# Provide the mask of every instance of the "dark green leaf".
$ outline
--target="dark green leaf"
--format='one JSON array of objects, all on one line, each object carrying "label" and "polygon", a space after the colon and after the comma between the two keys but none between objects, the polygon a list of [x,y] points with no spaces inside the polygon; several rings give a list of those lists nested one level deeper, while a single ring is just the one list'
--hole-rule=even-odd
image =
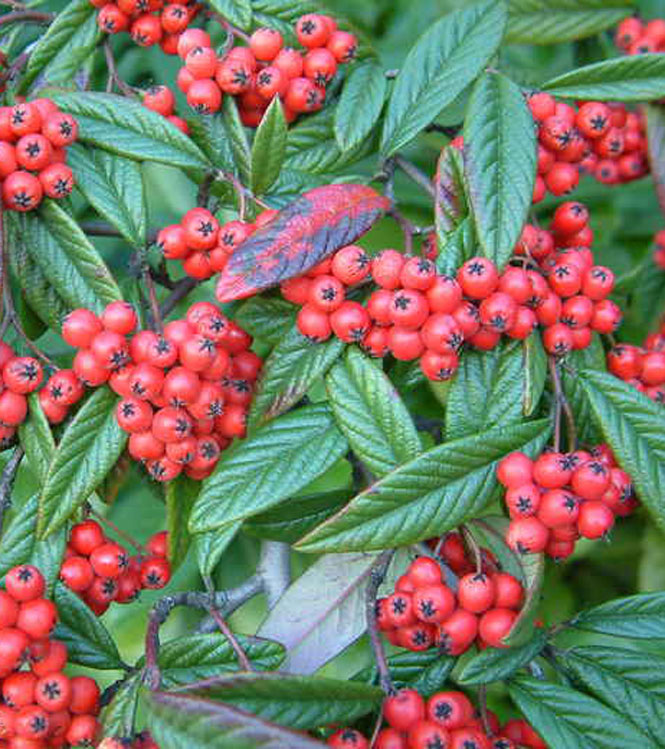
[{"label": "dark green leaf", "polygon": [[146,240],[146,208],[141,167],[137,162],[97,149],[91,149],[75,143],[68,150],[68,161],[76,176],[76,185],[86,199],[100,215],[112,224],[128,242],[136,247],[142,246]]},{"label": "dark green leaf", "polygon": [[[216,676],[222,673],[238,671],[237,657],[227,639],[221,633],[187,635],[166,642],[160,647],[159,662],[161,671],[163,688],[172,688]],[[269,670],[277,668],[283,661],[285,654],[283,646],[273,641],[236,635],[237,640],[255,668]]]},{"label": "dark green leaf", "polygon": [[[665,107],[653,103],[646,106],[649,161],[661,212],[665,212]],[[658,279],[661,274],[655,273],[650,269],[650,276]]]},{"label": "dark green leaf", "polygon": [[535,413],[544,391],[547,377],[547,355],[542,344],[541,336],[536,334],[528,337],[523,343],[524,354],[525,384],[522,403],[524,416],[530,416]]},{"label": "dark green leaf", "polygon": [[250,185],[253,192],[257,194],[263,194],[270,188],[279,175],[285,156],[287,133],[287,127],[279,97],[275,96],[263,117],[256,132],[252,146],[251,155],[251,176]]},{"label": "dark green leaf", "polygon": [[40,482],[44,482],[56,447],[48,421],[40,405],[39,399],[35,393],[29,396],[29,413],[27,419],[19,426],[19,438],[25,452],[25,457],[29,464],[32,472],[36,475]]},{"label": "dark green leaf", "polygon": [[445,246],[447,234],[457,228],[461,221],[468,213],[467,199],[464,181],[464,166],[462,154],[458,148],[448,146],[442,149],[437,164],[437,169],[435,177],[435,222],[437,234],[441,247]]},{"label": "dark green leaf", "polygon": [[536,168],[536,137],[533,119],[521,90],[509,79],[499,73],[486,73],[476,82],[471,95],[464,124],[464,164],[468,185],[469,197],[478,237],[485,255],[501,269],[512,255],[531,206]]},{"label": "dark green leaf", "polygon": [[211,163],[216,167],[225,171],[236,172],[236,167],[226,126],[222,113],[219,112],[211,115],[190,115],[187,120],[190,131],[190,137],[199,147]]},{"label": "dark green leaf", "polygon": [[248,138],[239,116],[237,107],[234,97],[230,96],[226,96],[223,101],[222,110],[224,123],[229,140],[230,146],[241,181],[245,184],[249,182],[251,175],[251,153]]},{"label": "dark green leaf", "polygon": [[658,592],[615,599],[577,614],[571,622],[572,626],[581,629],[619,637],[642,639],[665,639],[665,593]]},{"label": "dark green leaf", "polygon": [[66,429],[56,450],[42,489],[38,517],[38,537],[45,538],[59,528],[67,519],[94,491],[114,465],[125,446],[127,435],[118,425],[115,416],[115,408],[118,398],[112,391],[104,387],[93,393],[77,413]]},{"label": "dark green leaf", "polygon": [[72,0],[63,11],[58,14],[31,52],[21,82],[21,90],[25,91],[39,74],[48,82],[54,84],[69,82],[81,65],[95,49],[102,35],[97,23],[97,10],[86,0]]},{"label": "dark green leaf", "polygon": [[1,537],[0,550],[0,577],[4,576],[8,570],[30,558],[35,543],[36,533],[36,513],[38,505],[38,496],[34,495],[21,504],[15,503],[12,509],[11,515],[6,523]]},{"label": "dark green leaf", "polygon": [[506,425],[521,421],[526,387],[526,370],[521,342],[503,343],[490,351],[468,351],[461,357],[459,370],[451,385],[446,406],[446,439],[456,439],[478,432],[491,425],[500,423]]},{"label": "dark green leaf", "polygon": [[204,580],[211,578],[215,568],[220,560],[224,552],[233,539],[240,528],[242,523],[238,522],[233,524],[207,532],[194,535],[193,539],[198,568]]},{"label": "dark green leaf", "polygon": [[293,675],[284,673],[238,673],[213,678],[199,685],[191,685],[191,689],[199,696],[220,701],[244,710],[268,720],[300,730],[311,729],[321,725],[342,721],[349,723],[378,707],[383,695],[379,688],[357,682],[318,677]]},{"label": "dark green leaf", "polygon": [[663,427],[662,407],[638,391],[631,385],[620,380],[609,374],[591,370],[585,370],[578,375],[595,420],[613,451],[620,466],[630,474],[639,497],[660,527],[665,529],[665,431]]},{"label": "dark green leaf", "polygon": [[589,401],[586,396],[581,379],[578,374],[581,370],[591,368],[605,371],[605,353],[599,335],[594,333],[591,345],[587,349],[571,352],[568,356],[566,362],[568,366],[561,368],[561,381],[565,395],[573,411],[578,432],[578,437],[583,443],[596,444],[602,440],[599,429],[595,422]]},{"label": "dark green leaf", "polygon": [[169,543],[169,559],[172,570],[177,569],[184,560],[187,554],[191,540],[188,528],[189,515],[200,489],[200,483],[182,475],[167,484],[165,495],[166,513],[166,521]]},{"label": "dark green leaf", "polygon": [[334,132],[336,141],[340,149],[344,152],[350,151],[363,143],[379,119],[385,98],[387,86],[387,81],[382,67],[375,62],[369,61],[353,67],[344,84],[338,105],[335,109],[334,120]]},{"label": "dark green leaf", "polygon": [[488,502],[497,488],[495,472],[498,461],[509,452],[521,449],[533,454],[543,447],[549,434],[549,422],[539,421],[525,424],[498,427],[432,448],[379,480],[358,495],[341,511],[309,534],[295,546],[301,550],[309,552],[330,551],[372,550],[409,544],[439,535],[478,513]]},{"label": "dark green leaf", "polygon": [[301,399],[318,378],[324,375],[341,354],[345,347],[345,343],[334,337],[323,343],[312,342],[300,333],[294,325],[279,342],[265,361],[257,390],[250,411],[250,426],[275,417],[287,410]]},{"label": "dark green leaf", "polygon": [[58,295],[73,308],[86,307],[100,313],[108,303],[121,299],[121,293],[109,270],[97,251],[72,217],[53,201],[44,201],[39,210],[23,216],[22,223],[26,238],[25,243],[33,261],[38,265],[41,273],[56,290]]},{"label": "dark green leaf", "polygon": [[471,217],[465,216],[456,228],[442,235],[437,233],[437,240],[439,247],[439,254],[436,261],[436,266],[439,273],[454,276],[457,269],[463,262],[478,253],[477,246],[477,240],[473,223]]},{"label": "dark green leaf", "polygon": [[140,675],[136,675],[126,680],[114,695],[112,700],[102,711],[100,717],[105,736],[130,739],[134,737],[134,726],[139,694],[142,684]]},{"label": "dark green leaf", "polygon": [[266,722],[247,712],[213,701],[162,692],[154,692],[146,695],[146,718],[148,727],[157,743],[164,749],[282,749],[321,749],[322,743],[299,732],[294,732],[274,724]]},{"label": "dark green leaf", "polygon": [[255,516],[245,523],[244,529],[247,533],[262,538],[285,542],[290,544],[295,542],[338,510],[353,496],[350,490],[339,490],[303,497],[291,498],[264,513]]},{"label": "dark green leaf", "polygon": [[381,476],[391,471],[399,465],[416,457],[422,450],[420,439],[408,410],[390,381],[380,368],[354,347],[349,347],[343,360],[333,366],[326,377],[326,386],[330,404],[337,423],[347,438],[352,449],[372,473]]},{"label": "dark green leaf", "polygon": [[325,405],[312,405],[295,410],[263,426],[221,459],[213,475],[206,480],[190,516],[190,530],[195,533],[215,529],[255,515],[275,505],[299,491],[330,467],[348,448],[346,441],[337,428],[330,412]]},{"label": "dark green leaf", "polygon": [[216,10],[227,20],[234,25],[246,31],[250,29],[252,18],[252,7],[251,0],[212,0],[211,5]]},{"label": "dark green leaf", "polygon": [[51,96],[61,109],[75,116],[79,125],[79,139],[117,154],[141,161],[155,161],[182,167],[206,167],[209,161],[191,139],[180,131],[164,117],[144,107],[140,102],[118,95],[96,92],[78,92],[64,93],[56,92]]},{"label": "dark green leaf", "polygon": [[615,25],[631,12],[632,0],[508,0],[508,20],[506,32],[506,41],[510,43],[523,44],[557,44],[594,35]]},{"label": "dark green leaf", "polygon": [[471,659],[465,666],[459,676],[459,681],[463,684],[473,685],[490,683],[504,680],[536,658],[545,645],[547,637],[546,631],[542,629],[537,629],[533,637],[523,645],[504,649],[498,648],[488,648]]},{"label": "dark green leaf", "polygon": [[99,619],[85,603],[74,593],[60,582],[55,587],[55,602],[58,608],[59,622],[55,631],[56,638],[64,642],[68,648],[69,660],[80,665],[103,670],[123,668],[124,665],[113,639]]},{"label": "dark green leaf", "polygon": [[[422,696],[427,697],[431,695],[442,688],[456,663],[456,658],[450,656],[442,655],[435,649],[418,652],[405,651],[399,652],[388,657],[388,664],[393,682],[397,688],[409,687],[417,690]],[[379,678],[378,669],[373,664],[353,676],[354,680],[367,681],[378,684]]]},{"label": "dark green leaf", "polygon": [[260,296],[254,296],[243,302],[234,315],[234,320],[254,337],[272,344],[278,343],[294,325],[294,318],[296,309],[294,305],[283,299]]},{"label": "dark green leaf", "polygon": [[382,134],[381,151],[386,157],[404,146],[424,127],[428,124],[471,83],[487,64],[496,51],[502,37],[506,20],[506,13],[503,4],[488,0],[447,14],[433,25],[423,34],[409,53],[401,68],[389,101]]},{"label": "dark green leaf", "polygon": [[573,675],[576,681],[580,682],[596,697],[612,708],[624,715],[657,742],[662,736],[662,728],[665,722],[665,659],[654,654],[612,647],[587,646],[574,648],[557,653],[557,657]]},{"label": "dark green leaf", "polygon": [[646,747],[654,749],[658,746],[618,713],[584,694],[566,686],[553,684],[525,677],[520,677],[509,681],[509,693],[527,720],[549,745],[558,749],[624,749],[630,746]]},{"label": "dark green leaf", "polygon": [[660,54],[653,53],[627,56],[592,64],[564,74],[543,84],[543,88],[553,95],[569,98],[620,101],[647,101],[665,96],[665,58]]}]

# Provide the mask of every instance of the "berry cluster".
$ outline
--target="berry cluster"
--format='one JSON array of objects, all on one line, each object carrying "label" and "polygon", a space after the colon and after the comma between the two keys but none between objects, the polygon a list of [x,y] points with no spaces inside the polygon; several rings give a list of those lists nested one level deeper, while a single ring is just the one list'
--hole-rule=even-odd
[{"label": "berry cluster", "polygon": [[659,230],[654,237],[654,242],[656,246],[653,253],[654,262],[661,268],[665,270],[665,230]]},{"label": "berry cluster", "polygon": [[0,449],[4,449],[12,442],[17,428],[26,418],[28,411],[27,395],[37,389],[43,380],[43,371],[41,365],[37,359],[30,357],[18,357],[7,343],[0,341]]},{"label": "berry cluster", "polygon": [[[414,651],[426,650],[433,646],[439,647],[452,656],[465,653],[476,640],[480,647],[506,647],[503,640],[510,630],[523,603],[523,587],[517,579],[508,573],[499,571],[491,556],[484,554],[485,562],[475,570],[460,575],[455,592],[443,580],[441,567],[435,559],[425,556],[416,558],[398,580],[393,594],[377,600],[377,621],[379,628],[392,644]],[[442,547],[441,556],[446,561],[452,557],[460,570],[467,568],[467,558],[461,538],[456,534],[449,534]]]},{"label": "berry cluster", "polygon": [[644,176],[649,170],[644,118],[637,112],[630,112],[621,104],[592,101],[579,102],[578,108],[555,100],[550,94],[539,92],[529,96],[528,103],[532,114],[538,125],[538,165],[533,197],[534,204],[540,202],[548,191],[557,197],[568,193],[578,186],[580,169],[606,184],[627,182]]},{"label": "berry cluster", "polygon": [[283,38],[279,31],[271,28],[259,28],[251,36],[246,47],[236,46],[218,58],[207,33],[199,29],[189,29],[180,36],[176,51],[184,63],[177,76],[177,85],[185,95],[190,106],[200,114],[209,114],[220,110],[223,94],[237,97],[240,117],[245,126],[257,127],[273,97],[279,96],[283,103],[284,114],[288,123],[299,115],[320,110],[324,104],[327,86],[337,73],[338,64],[350,62],[356,53],[357,41],[354,35],[338,29],[334,19],[327,15],[307,14],[296,20],[295,31],[299,42],[305,48],[304,52],[283,46]]},{"label": "berry cluster", "polygon": [[88,309],[76,309],[63,322],[62,335],[66,342],[79,349],[74,359],[73,370],[82,382],[93,387],[107,383],[122,398],[117,405],[116,418],[121,428],[130,434],[129,453],[135,460],[143,462],[151,476],[158,481],[171,481],[183,471],[191,478],[201,480],[210,475],[222,452],[235,437],[245,437],[246,415],[262,360],[249,349],[253,338],[210,303],[201,301],[190,306],[185,318],[166,323],[162,336],[150,330],[141,330],[128,338],[136,330],[137,318],[132,306],[124,302],[112,302],[99,317]]},{"label": "berry cluster", "polygon": [[77,121],[70,115],[59,111],[54,102],[46,98],[40,98],[29,102],[18,103],[11,107],[7,106],[0,107],[0,178],[2,182],[2,197],[5,208],[22,212],[33,210],[40,204],[44,196],[56,199],[67,197],[73,189],[74,181],[72,171],[66,164],[66,147],[76,140],[78,132]]},{"label": "berry cluster", "polygon": [[[467,696],[461,691],[444,691],[435,693],[426,700],[415,689],[404,689],[384,699],[383,716],[388,726],[381,729],[371,749],[516,749],[520,747],[530,747],[534,749],[547,749],[547,745],[525,720],[517,719],[508,720],[502,727],[497,717],[491,710],[486,713],[486,725]],[[327,744],[336,749],[370,749],[370,743],[361,732],[350,728],[342,728],[328,738]]]},{"label": "berry cluster", "polygon": [[163,0],[117,0],[113,3],[106,0],[90,0],[91,4],[98,9],[97,24],[104,33],[111,34],[128,31],[136,44],[143,47],[149,47],[159,43],[163,53],[176,55],[179,38],[198,13],[201,6],[194,2],[178,2],[178,0],[165,4]]},{"label": "berry cluster", "polygon": [[73,369],[59,369],[50,376],[45,386],[38,394],[40,405],[44,413],[51,424],[59,424],[67,418],[70,408],[78,402],[85,394],[84,384]]},{"label": "berry cluster", "polygon": [[155,85],[147,89],[143,94],[142,102],[145,107],[163,116],[185,134],[189,135],[189,127],[186,121],[175,114],[175,97],[173,91],[166,86],[160,85]]},{"label": "berry cluster", "polygon": [[161,589],[170,581],[170,567],[167,557],[168,538],[166,532],[156,533],[146,544],[146,553],[130,557],[126,549],[106,537],[100,525],[92,519],[73,525],[60,571],[60,578],[65,585],[78,594],[97,616],[101,616],[113,601],[122,604],[130,603],[137,598],[142,589]]},{"label": "berry cluster", "polygon": [[642,347],[621,343],[610,350],[607,355],[607,364],[609,371],[617,377],[628,382],[653,400],[659,403],[665,403],[665,322],[662,322],[659,331],[648,336]]},{"label": "berry cluster", "polygon": [[615,35],[615,43],[618,48],[629,55],[648,53],[660,53],[665,52],[665,19],[654,19],[645,23],[637,17],[630,17],[623,20],[617,27]]},{"label": "berry cluster", "polygon": [[44,598],[45,586],[44,577],[38,569],[29,564],[12,568],[5,577],[5,591],[0,590],[0,690],[2,698],[0,705],[0,745],[9,749],[38,749],[42,747],[94,746],[101,727],[95,717],[99,711],[100,690],[92,678],[85,676],[67,677],[63,672],[69,655],[65,644],[50,637],[58,617],[56,606],[49,600]]},{"label": "berry cluster", "polygon": [[521,452],[511,453],[500,462],[497,469],[498,480],[506,488],[505,503],[511,519],[506,538],[508,545],[520,554],[544,552],[553,559],[562,560],[572,555],[578,538],[599,539],[609,533],[615,523],[615,516],[626,516],[633,512],[638,503],[634,493],[631,477],[618,466],[610,449],[605,445],[600,445],[588,451],[580,450],[570,453],[551,451],[543,453],[534,461]]},{"label": "berry cluster", "polygon": [[256,230],[268,218],[272,218],[274,211],[268,210],[259,215],[255,224],[234,220],[221,226],[213,214],[205,208],[197,207],[185,212],[179,224],[168,225],[158,233],[156,241],[166,260],[181,260],[184,273],[199,280],[209,279],[214,273],[222,272],[235,248]]}]

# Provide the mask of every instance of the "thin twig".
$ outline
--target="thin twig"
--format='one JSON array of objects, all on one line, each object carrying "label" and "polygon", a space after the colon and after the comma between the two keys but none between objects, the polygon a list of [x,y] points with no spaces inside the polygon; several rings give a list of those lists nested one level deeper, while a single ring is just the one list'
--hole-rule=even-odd
[{"label": "thin twig", "polygon": [[50,24],[54,17],[53,13],[40,12],[29,10],[18,10],[15,12],[9,13],[0,17],[0,26],[6,25],[15,22],[26,22],[34,21],[35,23]]},{"label": "thin twig", "polygon": [[471,550],[474,560],[476,568],[476,574],[478,575],[482,574],[483,558],[481,549],[469,528],[461,524],[460,529],[464,542]]},{"label": "thin twig", "polygon": [[434,199],[435,194],[435,189],[432,180],[412,163],[400,155],[396,155],[394,159],[396,166],[404,172],[412,181],[418,185]]},{"label": "thin twig", "polygon": [[560,451],[561,431],[561,410],[565,414],[567,426],[567,434],[568,448],[569,452],[573,452],[577,446],[577,431],[573,413],[562,387],[557,361],[554,357],[549,357],[549,368],[554,387],[555,405],[555,428],[554,447],[556,452]]},{"label": "thin twig", "polygon": [[253,671],[255,670],[246,654],[232,631],[224,619],[214,607],[209,608],[210,617],[212,617],[222,633],[225,636],[235,653],[241,668],[246,671]]},{"label": "thin twig", "polygon": [[242,184],[236,176],[231,173],[220,170],[216,170],[214,174],[216,178],[229,183],[233,188],[238,198],[239,207],[238,211],[240,220],[245,220],[246,210],[246,199],[250,199],[259,206],[264,209],[270,209],[269,205],[259,198],[250,190]]},{"label": "thin twig", "polygon": [[4,83],[13,79],[13,78],[27,62],[31,53],[26,51],[20,54],[6,71],[0,75],[0,84]]},{"label": "thin twig", "polygon": [[385,577],[394,554],[394,550],[386,550],[380,554],[370,571],[370,578],[367,586],[365,599],[367,627],[378,672],[380,686],[386,694],[393,694],[395,690],[392,681],[382,640],[378,628],[376,612],[376,602],[378,591]]},{"label": "thin twig", "polygon": [[[114,227],[112,225],[102,221],[84,221],[79,224],[82,230],[87,234],[91,236],[114,237],[122,238],[122,234]],[[158,230],[154,229],[147,232],[147,244],[153,244],[156,240]]]},{"label": "thin twig", "polygon": [[[216,610],[227,617],[249,600],[263,591],[263,582],[257,573],[248,578],[237,587],[216,594],[215,605]],[[217,628],[215,621],[210,617],[206,617],[199,624],[197,628],[197,632],[202,633],[207,633],[214,632]],[[209,581],[205,581],[207,587],[210,583]]]},{"label": "thin twig", "polygon": [[11,457],[6,464],[0,476],[0,536],[2,533],[5,513],[11,505],[11,492],[17,471],[24,454],[23,448],[19,445],[14,450]]},{"label": "thin twig", "polygon": [[191,277],[187,277],[178,281],[173,288],[171,293],[162,304],[160,307],[160,313],[163,319],[169,314],[182,298],[183,298],[196,287],[199,282],[195,279]]},{"label": "thin twig", "polygon": [[153,326],[156,331],[161,334],[163,330],[163,323],[159,303],[157,298],[155,286],[148,263],[144,259],[142,271],[142,278],[147,289],[151,312]]},{"label": "thin twig", "polygon": [[249,42],[249,35],[231,23],[220,14],[214,11],[207,9],[203,11],[203,15],[206,17],[216,21],[222,26],[228,35],[239,38],[245,42]]},{"label": "thin twig", "polygon": [[114,84],[126,97],[136,98],[136,93],[133,88],[126,83],[120,76],[118,72],[110,42],[108,38],[103,43],[104,53],[109,76],[107,87],[107,91],[111,91]]},{"label": "thin twig", "polygon": [[205,176],[199,186],[196,203],[200,206],[208,208],[210,199],[210,191],[215,178],[214,173],[207,173]]},{"label": "thin twig", "polygon": [[146,548],[143,546],[120,528],[114,523],[103,515],[91,508],[89,508],[89,514],[99,521],[101,523],[111,529],[117,536],[121,538],[135,549],[137,550],[140,555],[146,555]]}]

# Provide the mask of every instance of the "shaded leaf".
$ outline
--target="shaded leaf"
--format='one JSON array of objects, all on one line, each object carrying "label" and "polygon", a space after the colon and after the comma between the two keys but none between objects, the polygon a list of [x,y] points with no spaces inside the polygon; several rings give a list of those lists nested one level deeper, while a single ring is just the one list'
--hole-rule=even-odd
[{"label": "shaded leaf", "polygon": [[140,675],[136,675],[127,679],[118,690],[111,701],[101,712],[100,721],[103,727],[105,736],[131,739],[134,735],[134,725],[138,703],[139,694],[142,684]]},{"label": "shaded leaf", "polygon": [[34,547],[36,536],[36,513],[38,505],[38,495],[33,495],[23,503],[14,503],[11,515],[6,523],[1,537],[0,550],[0,577],[4,576],[12,567],[23,563],[30,558]]},{"label": "shaded leaf", "polygon": [[531,335],[523,342],[524,362],[524,389],[522,403],[523,414],[528,417],[534,414],[542,397],[546,383],[548,366],[546,353],[543,346],[541,335]]},{"label": "shaded leaf", "polygon": [[496,51],[503,35],[506,16],[504,5],[488,0],[447,14],[431,26],[420,38],[409,52],[396,80],[388,105],[382,133],[381,151],[387,157],[404,146],[428,124],[471,83],[487,64]]},{"label": "shaded leaf", "polygon": [[382,67],[373,61],[367,61],[352,68],[345,82],[334,116],[334,135],[340,149],[344,152],[348,151],[362,144],[373,128],[380,117],[386,95],[387,81]]},{"label": "shaded leaf", "polygon": [[576,628],[600,633],[613,636],[640,639],[665,639],[665,593],[660,592],[636,595],[617,599],[578,613],[569,623]]},{"label": "shaded leaf", "polygon": [[504,680],[526,665],[539,655],[545,645],[547,638],[547,633],[542,629],[538,629],[534,632],[534,636],[523,645],[504,649],[498,648],[488,648],[472,658],[465,666],[459,676],[459,681],[463,684],[473,685],[478,684],[485,684]]},{"label": "shaded leaf", "polygon": [[441,245],[445,245],[446,235],[457,227],[468,211],[464,181],[464,166],[462,153],[456,148],[449,145],[441,150],[437,163],[437,168],[434,180],[435,194],[435,223],[438,237]]},{"label": "shaded leaf", "polygon": [[219,301],[223,302],[252,295],[262,289],[277,285],[280,281],[302,274],[339,248],[351,243],[371,228],[373,224],[390,206],[389,201],[365,185],[339,184],[314,188],[280,211],[276,217],[237,247],[221,275],[217,285],[216,294]]},{"label": "shaded leaf", "polygon": [[201,483],[182,475],[167,484],[165,493],[166,515],[166,529],[168,533],[169,548],[168,553],[170,564],[173,571],[181,565],[187,554],[191,540],[188,528],[189,515],[200,490]]},{"label": "shaded leaf", "polygon": [[215,530],[197,534],[193,536],[193,540],[197,561],[198,568],[201,574],[204,579],[210,579],[224,552],[233,539],[240,528],[241,523],[239,522]]},{"label": "shaded leaf", "polygon": [[579,439],[592,445],[602,441],[602,437],[594,419],[590,403],[586,396],[579,373],[582,370],[590,368],[606,371],[604,348],[599,335],[594,333],[590,346],[583,350],[570,352],[566,360],[568,366],[561,368],[560,375],[564,393],[574,413]]},{"label": "shaded leaf", "polygon": [[437,234],[437,240],[439,247],[439,254],[436,261],[437,272],[455,277],[457,269],[462,265],[464,261],[477,254],[477,240],[473,223],[470,216],[465,216],[455,228],[444,235]]},{"label": "shaded leaf", "polygon": [[224,123],[229,141],[231,153],[233,154],[237,172],[241,180],[245,185],[249,182],[251,175],[251,152],[247,135],[240,119],[235,98],[231,96],[227,96],[223,98],[222,110]]},{"label": "shaded leaf", "polygon": [[[388,664],[394,685],[398,688],[409,687],[415,689],[424,697],[430,696],[443,687],[457,661],[455,657],[443,655],[435,649],[420,652],[404,651],[388,656]],[[379,684],[379,674],[375,664],[354,675],[355,680],[367,681]]]},{"label": "shaded leaf", "polygon": [[252,5],[251,0],[211,0],[212,7],[220,13],[227,20],[234,25],[246,31],[250,29],[252,20]]},{"label": "shaded leaf", "polygon": [[25,458],[29,463],[31,471],[35,473],[41,483],[45,480],[56,447],[49,423],[41,407],[37,393],[28,396],[29,404],[29,412],[27,418],[19,427],[18,432],[20,442],[25,452]]},{"label": "shaded leaf", "polygon": [[279,175],[285,156],[287,133],[287,127],[279,97],[275,96],[262,118],[255,135],[251,152],[251,176],[250,185],[253,192],[257,194],[264,194],[275,181]]},{"label": "shaded leaf", "polygon": [[286,335],[289,330],[293,328],[296,309],[293,304],[283,299],[258,296],[247,299],[241,304],[234,316],[235,322],[256,338],[274,344]]},{"label": "shaded leaf", "polygon": [[236,172],[236,165],[226,124],[222,112],[209,115],[196,115],[192,113],[187,119],[190,132],[189,136],[199,147],[211,164],[220,169],[230,172]]}]

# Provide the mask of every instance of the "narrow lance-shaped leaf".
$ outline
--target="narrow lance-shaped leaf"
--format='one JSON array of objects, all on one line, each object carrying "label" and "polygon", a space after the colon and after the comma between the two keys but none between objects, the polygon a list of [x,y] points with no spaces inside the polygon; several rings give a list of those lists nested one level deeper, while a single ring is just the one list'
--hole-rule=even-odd
[{"label": "narrow lance-shaped leaf", "polygon": [[466,88],[484,68],[495,53],[502,38],[506,19],[504,4],[488,0],[447,14],[428,29],[414,45],[401,68],[389,101],[382,133],[381,151],[387,157],[404,146]]},{"label": "narrow lance-shaped leaf", "polygon": [[567,98],[620,101],[646,101],[662,98],[665,94],[665,60],[661,54],[653,53],[622,57],[588,65],[569,72],[555,78],[544,84],[543,88],[553,95]]},{"label": "narrow lance-shaped leaf", "polygon": [[[426,651],[404,651],[388,656],[388,664],[393,683],[396,688],[409,687],[416,690],[424,697],[428,697],[441,689],[456,664],[457,659],[452,656],[442,655],[437,649],[430,649]],[[373,664],[354,675],[354,679],[378,684],[380,676],[377,667]]]},{"label": "narrow lance-shaped leaf", "polygon": [[214,473],[206,482],[194,505],[190,518],[190,531],[197,533],[229,525],[265,510],[298,492],[332,465],[348,448],[346,441],[336,426],[326,405],[312,405],[294,411],[262,427],[220,460]]},{"label": "narrow lance-shaped leaf", "polygon": [[543,629],[537,629],[528,641],[520,646],[505,648],[488,648],[472,658],[465,666],[459,676],[460,683],[470,685],[491,683],[504,680],[529,663],[540,654],[547,641],[547,632]]},{"label": "narrow lance-shaped leaf", "polygon": [[380,117],[384,102],[387,88],[387,79],[381,66],[372,61],[367,61],[352,68],[345,82],[334,116],[334,132],[337,143],[342,151],[348,151],[361,144],[371,131]]},{"label": "narrow lance-shaped leaf", "polygon": [[134,723],[138,705],[139,693],[142,685],[140,675],[136,675],[126,680],[114,695],[112,700],[102,711],[100,718],[105,735],[119,738],[131,739],[134,735]]},{"label": "narrow lance-shaped leaf", "polygon": [[390,206],[390,201],[369,187],[357,184],[332,184],[310,190],[280,211],[276,217],[237,247],[219,279],[216,291],[217,299],[222,302],[249,296],[263,289],[276,285],[281,281],[302,274],[339,248],[351,243],[370,229],[373,224]]},{"label": "narrow lance-shaped leaf", "polygon": [[525,379],[525,384],[522,403],[523,412],[525,416],[530,416],[535,413],[544,391],[547,377],[547,355],[543,346],[541,337],[537,335],[530,335],[523,343]]},{"label": "narrow lance-shaped leaf", "polygon": [[371,472],[380,476],[389,472],[402,463],[415,458],[422,449],[420,439],[408,410],[387,375],[357,349],[353,347],[348,349],[345,358],[331,369],[326,378],[326,387],[331,408],[337,422],[355,453]]},{"label": "narrow lance-shaped leaf", "polygon": [[495,474],[497,462],[512,450],[522,450],[534,454],[541,450],[549,434],[549,422],[540,421],[506,427],[501,426],[432,448],[379,480],[358,495],[341,511],[309,534],[295,546],[305,552],[371,550],[409,544],[444,533],[480,511],[491,498],[498,486]]},{"label": "narrow lance-shaped leaf", "polygon": [[274,298],[265,298],[261,296],[256,296],[248,299],[240,305],[234,316],[236,323],[242,327],[254,337],[272,344],[278,343],[294,326],[294,320],[297,307],[286,300]]},{"label": "narrow lance-shaped leaf", "polygon": [[464,163],[469,189],[469,197],[478,237],[485,255],[501,268],[511,256],[524,225],[531,203],[536,170],[536,138],[533,120],[521,90],[511,81],[499,73],[485,73],[474,86],[466,115],[464,129]]},{"label": "narrow lance-shaped leaf", "polygon": [[179,567],[185,559],[190,545],[191,539],[188,529],[188,522],[190,513],[200,489],[200,483],[182,475],[167,484],[165,495],[166,511],[166,523],[168,534],[168,557],[173,571]]},{"label": "narrow lance-shaped leaf", "polygon": [[437,163],[437,167],[434,181],[435,195],[435,223],[437,234],[443,244],[447,234],[456,228],[468,212],[467,197],[465,193],[463,156],[460,150],[452,146],[448,145],[441,150]]},{"label": "narrow lance-shaped leaf", "polygon": [[287,127],[279,97],[275,96],[263,117],[255,134],[251,154],[251,176],[250,185],[253,192],[257,194],[263,194],[268,190],[278,177],[284,160],[286,147]]},{"label": "narrow lance-shaped leaf", "polygon": [[234,97],[230,96],[224,96],[222,107],[224,124],[229,141],[230,149],[234,159],[237,172],[241,180],[244,184],[248,184],[251,174],[251,152],[247,135],[240,119],[236,102]]},{"label": "narrow lance-shaped leaf", "polygon": [[657,592],[626,597],[613,600],[578,613],[569,623],[576,628],[618,637],[642,639],[665,639],[665,593]]},{"label": "narrow lance-shaped leaf", "polygon": [[228,21],[234,25],[246,31],[250,30],[252,19],[252,5],[251,0],[211,0],[211,6],[216,10]]}]

